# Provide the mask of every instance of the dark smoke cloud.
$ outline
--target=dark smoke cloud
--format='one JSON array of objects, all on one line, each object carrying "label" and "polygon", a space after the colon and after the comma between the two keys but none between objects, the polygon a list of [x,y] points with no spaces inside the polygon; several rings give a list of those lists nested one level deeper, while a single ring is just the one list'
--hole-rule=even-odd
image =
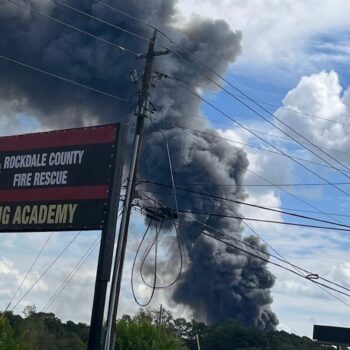
[{"label": "dark smoke cloud", "polygon": [[[237,250],[225,246],[200,235],[203,226],[188,219],[182,219],[179,228],[186,258],[186,269],[171,295],[173,302],[187,305],[192,309],[195,316],[204,321],[215,322],[231,318],[236,319],[249,326],[272,330],[277,323],[277,319],[270,309],[271,299],[270,290],[275,280],[264,263]],[[6,1],[0,3],[0,53],[116,95],[131,98],[135,96],[135,87],[129,81],[129,71],[133,69],[141,70],[144,62],[105,44],[17,7]],[[245,152],[213,137],[183,130],[173,125],[179,124],[214,133],[206,121],[195,117],[200,114],[199,102],[172,80],[163,80],[152,92],[152,101],[157,107],[156,120],[147,121],[141,172],[142,177],[164,183],[170,183],[168,163],[162,128],[166,127],[174,168],[176,181],[184,186],[188,183],[241,183],[248,164]],[[7,111],[8,118],[19,112],[34,115],[44,126],[49,128],[78,126],[119,120],[126,121],[131,114],[130,104],[121,104],[110,99],[24,69],[11,63],[0,62],[0,98],[11,102],[13,115]],[[241,34],[232,32],[226,22],[195,18],[181,30],[170,27],[174,19],[176,2],[168,0],[130,1],[123,2],[121,9],[165,29],[176,40],[200,59],[220,73],[224,73],[240,52]],[[50,1],[32,0],[25,3],[82,29],[93,33],[137,52],[146,52],[147,43],[63,8]],[[210,86],[203,76],[172,55],[156,59],[156,69],[187,81],[193,89],[206,89]],[[72,0],[69,4],[147,37],[151,37],[152,31],[93,2]],[[178,198],[181,209],[229,214],[236,214],[239,209],[195,196]],[[199,219],[225,233],[241,238],[242,226],[241,221],[192,215],[194,219]],[[241,187],[232,188],[220,187],[213,189],[203,185],[196,190],[243,200],[246,196]],[[170,274],[179,257],[174,244],[170,262],[166,266]],[[167,202],[170,208],[175,206],[170,196],[153,194],[154,198]],[[255,238],[245,238],[250,243],[265,249]],[[155,186],[147,185],[144,189],[152,190]]]}]

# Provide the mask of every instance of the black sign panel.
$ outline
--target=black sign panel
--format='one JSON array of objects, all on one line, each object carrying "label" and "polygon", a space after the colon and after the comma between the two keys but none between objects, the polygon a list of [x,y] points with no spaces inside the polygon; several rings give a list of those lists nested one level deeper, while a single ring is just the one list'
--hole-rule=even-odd
[{"label": "black sign panel", "polygon": [[313,335],[313,339],[318,341],[320,343],[324,344],[335,345],[350,346],[350,328],[336,327],[318,325],[314,325]]},{"label": "black sign panel", "polygon": [[103,229],[105,220],[110,187],[116,162],[118,141],[120,129],[119,124],[65,130],[0,138],[0,231],[86,230]]}]

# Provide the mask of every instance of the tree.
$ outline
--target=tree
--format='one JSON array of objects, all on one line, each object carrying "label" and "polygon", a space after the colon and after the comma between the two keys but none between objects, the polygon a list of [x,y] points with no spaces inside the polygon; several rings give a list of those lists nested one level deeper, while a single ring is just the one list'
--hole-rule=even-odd
[{"label": "tree", "polygon": [[4,318],[0,320],[0,349],[3,350],[25,350],[24,344],[18,339],[17,338],[14,331],[6,318]]},{"label": "tree", "polygon": [[137,318],[131,321],[120,320],[117,325],[117,335],[116,344],[118,350],[186,350],[187,348],[181,344],[179,340],[168,332],[164,327],[157,327],[148,320]]},{"label": "tree", "polygon": [[[116,342],[118,350],[197,350],[196,336],[198,335],[200,342],[201,350],[331,350],[335,349],[332,347],[319,345],[306,337],[301,337],[281,331],[266,332],[245,327],[234,321],[229,321],[214,325],[206,325],[195,320],[189,321],[183,318],[174,319],[170,311],[162,310],[162,322],[159,322],[159,310],[143,310],[133,317],[126,315],[117,323],[117,337]],[[14,314],[10,311],[5,312],[0,320],[0,350],[85,350],[88,342],[89,328],[86,324],[80,323],[76,324],[71,321],[64,323],[52,313],[37,313],[34,306],[25,307],[25,318]]]},{"label": "tree", "polygon": [[[84,350],[86,347],[89,329],[87,325],[81,323],[77,324],[69,321],[65,324],[52,313],[36,313],[35,307],[31,306],[25,308],[24,312],[25,318],[15,315],[11,312],[4,313],[4,319],[8,323],[8,327],[2,327],[2,336],[3,340],[0,344],[0,350],[49,350]],[[8,343],[10,344],[8,348],[4,346]]]}]

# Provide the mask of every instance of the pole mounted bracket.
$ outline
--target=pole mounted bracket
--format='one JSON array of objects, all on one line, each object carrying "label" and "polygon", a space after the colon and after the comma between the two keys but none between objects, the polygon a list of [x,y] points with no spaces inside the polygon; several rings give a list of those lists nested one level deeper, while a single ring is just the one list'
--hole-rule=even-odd
[{"label": "pole mounted bracket", "polygon": [[[151,54],[154,56],[157,56],[166,55],[170,53],[171,51],[167,49],[165,50],[159,51],[155,51]],[[148,57],[148,53],[144,53],[142,54],[137,54],[136,58],[139,59],[146,58]]]},{"label": "pole mounted bracket", "polygon": [[145,114],[143,113],[134,113],[134,115],[140,118],[140,117],[145,118],[149,117]]}]

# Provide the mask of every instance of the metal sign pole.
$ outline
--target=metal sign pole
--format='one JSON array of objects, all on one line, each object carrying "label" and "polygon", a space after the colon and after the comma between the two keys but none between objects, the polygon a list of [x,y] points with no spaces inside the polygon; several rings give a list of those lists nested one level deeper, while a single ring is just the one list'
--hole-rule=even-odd
[{"label": "metal sign pole", "polygon": [[127,130],[126,126],[121,126],[115,145],[115,152],[114,156],[115,161],[111,183],[109,190],[109,198],[107,208],[105,227],[102,231],[99,255],[98,265],[96,277],[94,297],[89,336],[88,350],[98,350],[101,346],[101,341],[103,318],[105,306],[107,287],[110,278],[113,255],[113,250],[115,239],[116,226],[122,175],[125,150]]}]

